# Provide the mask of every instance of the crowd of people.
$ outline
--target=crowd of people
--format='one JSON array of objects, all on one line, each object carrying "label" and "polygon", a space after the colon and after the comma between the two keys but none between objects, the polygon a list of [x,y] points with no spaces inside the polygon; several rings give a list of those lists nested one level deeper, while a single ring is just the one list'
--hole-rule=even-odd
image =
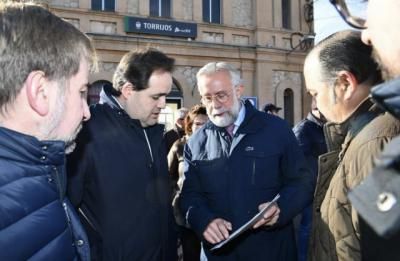
[{"label": "crowd of people", "polygon": [[[0,5],[0,260],[152,260],[156,261],[235,260],[313,260],[318,261],[397,260],[400,256],[400,148],[400,63],[398,59],[400,52],[400,2],[396,0],[368,0],[367,20],[352,15],[344,0],[329,0],[348,24],[361,31],[346,30],[335,33],[320,42],[308,53],[304,65],[305,85],[313,101],[309,115],[292,129],[286,121],[277,116],[281,108],[269,103],[260,111],[242,97],[245,87],[240,72],[230,64],[223,61],[210,62],[200,68],[196,76],[201,103],[189,109],[182,108],[178,111],[174,128],[168,133],[158,121],[160,113],[166,105],[166,97],[171,90],[175,60],[159,50],[150,48],[128,52],[122,58],[114,73],[112,85],[103,86],[98,104],[88,107],[87,100],[89,72],[97,70],[96,52],[90,39],[83,33],[45,8],[35,4],[3,1]],[[243,227],[254,216],[254,221]]]}]

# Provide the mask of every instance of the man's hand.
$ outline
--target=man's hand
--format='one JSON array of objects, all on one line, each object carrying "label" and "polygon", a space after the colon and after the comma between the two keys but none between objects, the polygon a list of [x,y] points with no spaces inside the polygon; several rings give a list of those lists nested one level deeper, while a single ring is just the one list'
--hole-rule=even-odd
[{"label": "man's hand", "polygon": [[230,233],[228,232],[232,230],[232,226],[231,223],[223,219],[219,218],[215,219],[209,223],[206,229],[203,233],[204,238],[209,242],[213,244],[219,243],[220,242],[228,238]]},{"label": "man's hand", "polygon": [[[258,221],[253,227],[255,229],[260,227],[261,226],[270,226],[274,225],[277,221],[279,217],[280,210],[277,204],[275,203],[273,203],[273,204],[270,209],[269,209],[264,213],[263,218]],[[261,210],[267,204],[269,204],[269,202],[268,202],[260,205],[259,206],[259,210]]]}]

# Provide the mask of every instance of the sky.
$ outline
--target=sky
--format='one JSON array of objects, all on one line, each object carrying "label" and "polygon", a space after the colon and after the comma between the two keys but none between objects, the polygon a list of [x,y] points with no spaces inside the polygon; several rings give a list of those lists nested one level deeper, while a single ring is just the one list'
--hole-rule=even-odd
[{"label": "sky", "polygon": [[[315,43],[317,43],[331,34],[338,31],[348,29],[354,29],[349,27],[340,16],[332,4],[327,0],[314,0],[314,29],[316,34],[315,39]],[[349,3],[349,8],[351,13],[354,13],[362,17],[365,17],[365,2],[362,0],[346,0],[347,3]]]}]

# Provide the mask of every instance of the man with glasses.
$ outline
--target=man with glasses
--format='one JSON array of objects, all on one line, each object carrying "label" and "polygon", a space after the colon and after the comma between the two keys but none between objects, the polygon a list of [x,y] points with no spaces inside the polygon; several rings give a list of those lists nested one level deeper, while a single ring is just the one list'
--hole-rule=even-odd
[{"label": "man with glasses", "polygon": [[[186,218],[186,221],[202,240],[208,260],[274,260],[296,260],[296,246],[292,220],[303,208],[311,202],[313,187],[310,171],[305,167],[304,157],[289,126],[279,117],[256,110],[249,102],[243,103],[240,98],[243,92],[243,86],[238,70],[224,62],[211,62],[200,69],[197,75],[198,89],[210,120],[189,139],[184,151],[185,165],[185,179],[181,196],[181,208]],[[263,217],[250,229],[218,250],[210,251],[212,246],[228,238],[230,234],[248,221],[277,194],[281,194],[277,204],[264,213]]]},{"label": "man with glasses", "polygon": [[[351,203],[368,225],[362,222],[360,224],[362,234],[361,241],[363,260],[398,260],[400,253],[399,243],[400,239],[400,136],[389,143],[376,162],[376,167],[370,176],[366,178],[362,184],[353,190],[349,195]],[[347,22],[354,27],[364,29],[362,33],[363,41],[373,47],[375,56],[382,69],[386,82],[373,88],[371,92],[372,97],[376,103],[399,119],[400,117],[400,11],[400,0],[372,0],[363,2],[368,2],[367,13],[367,20],[357,19],[353,13],[346,11],[350,1],[331,1],[344,18],[352,18],[345,21],[358,21],[356,24]]]}]

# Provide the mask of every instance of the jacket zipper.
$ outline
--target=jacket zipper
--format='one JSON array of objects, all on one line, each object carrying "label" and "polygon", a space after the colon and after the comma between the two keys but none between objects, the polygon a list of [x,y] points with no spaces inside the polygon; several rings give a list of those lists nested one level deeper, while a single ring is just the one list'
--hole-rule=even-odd
[{"label": "jacket zipper", "polygon": [[253,160],[252,169],[252,174],[251,179],[252,185],[255,185],[255,160]]}]

